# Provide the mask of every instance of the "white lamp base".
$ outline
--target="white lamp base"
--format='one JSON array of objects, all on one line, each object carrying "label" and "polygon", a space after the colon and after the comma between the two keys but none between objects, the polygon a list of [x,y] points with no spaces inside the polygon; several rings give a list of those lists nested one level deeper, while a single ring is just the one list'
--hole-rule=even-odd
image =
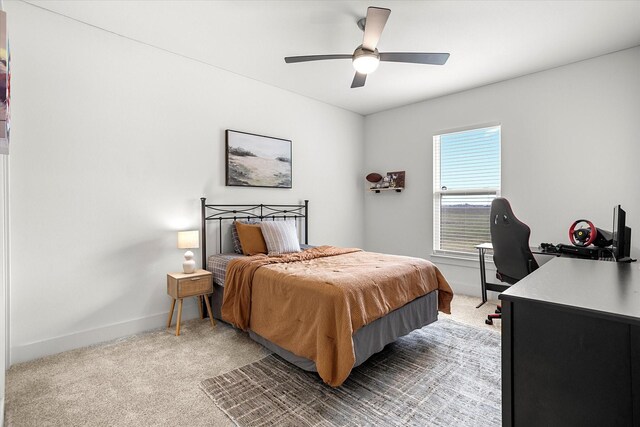
[{"label": "white lamp base", "polygon": [[185,260],[183,263],[183,272],[187,274],[190,274],[195,272],[196,268],[196,264],[194,258],[193,260],[194,254],[190,251],[186,251],[184,255]]}]

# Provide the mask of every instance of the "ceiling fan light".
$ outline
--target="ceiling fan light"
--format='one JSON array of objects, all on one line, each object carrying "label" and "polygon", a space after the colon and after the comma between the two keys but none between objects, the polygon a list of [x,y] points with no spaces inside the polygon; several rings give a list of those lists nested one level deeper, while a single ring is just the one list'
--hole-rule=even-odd
[{"label": "ceiling fan light", "polygon": [[377,68],[379,64],[379,54],[377,48],[373,51],[367,50],[362,48],[360,45],[354,52],[352,59],[354,68],[357,72],[365,75],[374,72]]},{"label": "ceiling fan light", "polygon": [[379,63],[379,59],[375,56],[363,55],[353,59],[353,66],[356,71],[363,74],[368,74],[374,72],[378,67]]}]

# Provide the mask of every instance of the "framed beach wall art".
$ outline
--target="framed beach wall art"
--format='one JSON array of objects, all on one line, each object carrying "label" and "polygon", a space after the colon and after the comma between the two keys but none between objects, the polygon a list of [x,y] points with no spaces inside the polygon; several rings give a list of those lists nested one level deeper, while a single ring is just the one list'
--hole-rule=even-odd
[{"label": "framed beach wall art", "polygon": [[283,139],[230,130],[226,130],[226,186],[235,186],[282,188],[292,188],[292,168],[291,141]]}]

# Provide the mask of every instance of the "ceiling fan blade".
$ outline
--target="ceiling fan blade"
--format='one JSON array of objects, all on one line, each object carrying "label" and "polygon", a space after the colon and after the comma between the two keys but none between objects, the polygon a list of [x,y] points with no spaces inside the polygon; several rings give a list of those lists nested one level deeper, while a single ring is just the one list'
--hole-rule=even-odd
[{"label": "ceiling fan blade", "polygon": [[293,63],[313,61],[321,60],[340,59],[352,59],[352,54],[332,54],[328,55],[315,55],[284,57],[286,63]]},{"label": "ceiling fan blade", "polygon": [[365,24],[363,41],[362,46],[363,48],[374,52],[376,48],[391,11],[389,9],[373,7],[369,7],[367,10],[367,14]]},{"label": "ceiling fan blade", "polygon": [[424,53],[402,52],[388,52],[379,54],[380,61],[426,64],[437,65],[444,65],[447,61],[450,55],[449,53]]},{"label": "ceiling fan blade", "polygon": [[365,84],[366,79],[367,75],[362,73],[356,72],[352,83],[351,88],[363,87]]}]

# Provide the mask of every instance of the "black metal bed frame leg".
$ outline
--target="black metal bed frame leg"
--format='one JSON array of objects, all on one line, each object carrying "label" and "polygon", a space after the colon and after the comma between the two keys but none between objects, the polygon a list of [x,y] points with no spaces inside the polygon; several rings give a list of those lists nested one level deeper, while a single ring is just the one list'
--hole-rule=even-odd
[{"label": "black metal bed frame leg", "polygon": [[309,245],[308,244],[308,223],[309,225],[308,218],[308,210],[309,200],[304,200],[305,212],[304,217],[305,223],[305,244]]}]

